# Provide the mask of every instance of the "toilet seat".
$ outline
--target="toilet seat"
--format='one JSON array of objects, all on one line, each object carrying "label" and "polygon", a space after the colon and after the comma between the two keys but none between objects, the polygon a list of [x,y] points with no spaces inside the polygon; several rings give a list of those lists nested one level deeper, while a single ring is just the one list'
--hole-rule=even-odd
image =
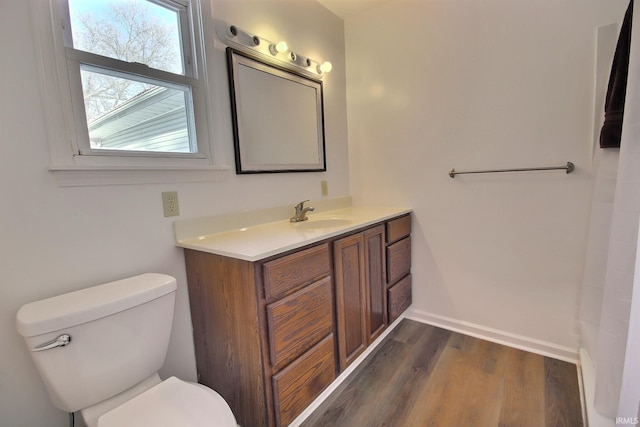
[{"label": "toilet seat", "polygon": [[166,380],[101,416],[98,420],[98,427],[124,427],[128,426],[145,427],[155,427],[159,426],[168,427],[236,427],[236,422],[232,412],[222,397],[214,391],[201,385],[185,382],[174,377],[170,377]]}]

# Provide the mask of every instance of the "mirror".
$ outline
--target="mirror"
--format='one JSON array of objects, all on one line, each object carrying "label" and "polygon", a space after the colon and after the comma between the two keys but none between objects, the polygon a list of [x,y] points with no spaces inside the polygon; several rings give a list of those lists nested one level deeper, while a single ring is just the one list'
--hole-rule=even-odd
[{"label": "mirror", "polygon": [[231,48],[227,48],[227,58],[229,75],[234,136],[236,170],[237,174],[256,173],[326,171],[322,82],[285,68],[262,61],[258,56]]}]

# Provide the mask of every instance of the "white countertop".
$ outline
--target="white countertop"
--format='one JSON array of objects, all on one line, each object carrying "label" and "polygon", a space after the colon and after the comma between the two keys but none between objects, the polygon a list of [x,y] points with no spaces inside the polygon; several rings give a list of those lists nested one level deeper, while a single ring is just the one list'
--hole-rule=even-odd
[{"label": "white countertop", "polygon": [[307,215],[310,220],[298,223],[292,223],[287,219],[261,224],[252,225],[211,234],[203,234],[196,236],[181,237],[176,232],[176,246],[251,261],[256,261],[313,243],[409,213],[412,209],[394,208],[358,207],[349,207],[316,213],[310,211]]}]

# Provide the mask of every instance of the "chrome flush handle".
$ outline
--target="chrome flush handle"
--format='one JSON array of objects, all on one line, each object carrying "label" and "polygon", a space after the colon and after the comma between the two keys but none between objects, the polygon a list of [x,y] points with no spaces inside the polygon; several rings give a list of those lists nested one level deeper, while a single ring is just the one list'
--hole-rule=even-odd
[{"label": "chrome flush handle", "polygon": [[63,347],[67,345],[71,342],[71,336],[67,334],[64,334],[59,336],[55,339],[45,343],[39,345],[30,351],[34,352],[47,350],[59,347]]}]

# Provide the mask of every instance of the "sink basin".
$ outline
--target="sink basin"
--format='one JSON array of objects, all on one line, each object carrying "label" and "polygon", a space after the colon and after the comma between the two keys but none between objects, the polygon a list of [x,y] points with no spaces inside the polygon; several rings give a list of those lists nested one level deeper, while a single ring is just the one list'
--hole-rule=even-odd
[{"label": "sink basin", "polygon": [[294,224],[295,227],[303,229],[322,229],[338,227],[342,226],[346,226],[352,223],[352,221],[347,219],[339,218],[333,218],[311,219],[303,222],[295,223]]}]

